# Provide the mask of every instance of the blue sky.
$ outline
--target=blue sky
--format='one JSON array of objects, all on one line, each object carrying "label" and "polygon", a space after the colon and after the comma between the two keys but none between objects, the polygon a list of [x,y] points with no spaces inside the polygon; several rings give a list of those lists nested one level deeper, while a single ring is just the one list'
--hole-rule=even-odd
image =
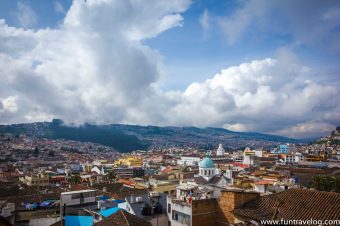
[{"label": "blue sky", "polygon": [[[305,0],[271,1],[257,0],[191,0],[150,2],[137,1],[51,0],[2,0],[0,4],[0,18],[5,20],[0,30],[3,40],[0,50],[4,57],[0,63],[14,65],[10,71],[4,71],[3,83],[7,88],[0,92],[0,122],[7,123],[50,119],[54,117],[65,118],[72,123],[80,118],[79,124],[85,121],[99,123],[128,123],[143,124],[213,126],[242,131],[259,131],[295,137],[304,137],[325,134],[340,122],[338,111],[340,107],[336,100],[339,93],[340,28],[340,5],[339,1]],[[53,91],[48,94],[59,99],[68,98],[78,104],[79,111],[69,108],[73,105],[59,102],[48,103],[24,85],[19,86],[13,77],[23,80],[26,76],[32,80],[41,79],[34,84],[42,84],[35,89],[45,93],[48,86]],[[33,65],[23,72],[15,71],[24,64]],[[87,117],[77,116],[79,112],[87,112]],[[142,97],[138,104],[134,103],[135,97]],[[23,111],[29,105],[34,108]],[[316,128],[321,128],[318,134]]]}]

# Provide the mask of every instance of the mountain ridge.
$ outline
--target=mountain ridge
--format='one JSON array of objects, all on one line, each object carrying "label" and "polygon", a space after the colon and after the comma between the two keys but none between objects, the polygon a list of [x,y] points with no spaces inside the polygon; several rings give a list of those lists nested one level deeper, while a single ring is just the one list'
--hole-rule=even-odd
[{"label": "mountain ridge", "polygon": [[246,146],[257,147],[272,147],[282,143],[303,143],[299,140],[286,137],[255,132],[237,132],[221,128],[211,127],[202,128],[191,126],[182,127],[170,126],[146,126],[134,125],[116,124],[98,125],[86,124],[79,126],[72,126],[64,125],[61,120],[55,119],[50,122],[45,122],[27,123],[7,125],[0,125],[0,132],[4,133],[23,134],[31,136],[54,139],[64,139],[93,142],[112,147],[119,151],[127,152],[139,149],[143,150],[156,148],[179,147],[191,147],[203,149],[214,149],[220,142],[224,145],[226,149],[233,150],[242,148]]}]

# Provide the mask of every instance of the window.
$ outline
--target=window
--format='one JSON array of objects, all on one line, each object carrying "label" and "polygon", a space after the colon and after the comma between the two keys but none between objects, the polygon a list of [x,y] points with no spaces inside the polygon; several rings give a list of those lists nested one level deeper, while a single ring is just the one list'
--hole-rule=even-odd
[{"label": "window", "polygon": [[173,210],[172,213],[172,219],[181,223],[184,224],[190,225],[190,216],[186,214]]},{"label": "window", "polygon": [[172,219],[178,221],[178,216],[177,211],[172,211]]},{"label": "window", "polygon": [[168,207],[168,213],[171,213],[171,204],[169,202]]},{"label": "window", "polygon": [[80,197],[80,193],[74,193],[76,194],[72,194],[72,199],[79,199]]}]

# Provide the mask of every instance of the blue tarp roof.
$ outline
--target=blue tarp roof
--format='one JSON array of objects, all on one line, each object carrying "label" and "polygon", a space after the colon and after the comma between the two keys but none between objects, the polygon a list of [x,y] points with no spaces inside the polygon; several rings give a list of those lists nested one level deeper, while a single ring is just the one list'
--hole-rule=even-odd
[{"label": "blue tarp roof", "polygon": [[98,197],[100,198],[98,199],[102,200],[106,200],[110,198],[111,197],[103,195]]},{"label": "blue tarp roof", "polygon": [[116,207],[112,207],[114,208],[110,208],[99,212],[99,214],[100,214],[105,217],[108,217],[120,210],[120,208]]},{"label": "blue tarp roof", "polygon": [[122,200],[117,199],[115,200],[112,201],[118,204],[121,203],[123,203],[125,202],[125,200]]},{"label": "blue tarp roof", "polygon": [[65,216],[65,226],[92,226],[93,224],[93,217],[91,216]]}]

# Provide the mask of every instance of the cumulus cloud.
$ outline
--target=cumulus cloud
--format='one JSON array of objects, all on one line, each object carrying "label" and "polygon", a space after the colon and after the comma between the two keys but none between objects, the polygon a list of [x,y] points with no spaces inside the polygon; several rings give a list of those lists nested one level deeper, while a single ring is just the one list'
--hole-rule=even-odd
[{"label": "cumulus cloud", "polygon": [[17,10],[16,14],[19,25],[25,28],[29,27],[36,24],[38,20],[38,17],[34,10],[27,4],[23,2],[19,1],[17,4]]},{"label": "cumulus cloud", "polygon": [[[128,123],[133,124],[215,126],[241,131],[250,131],[272,132],[296,137],[298,132],[306,132],[309,127],[301,131],[293,126],[311,122],[330,124],[340,123],[338,111],[340,107],[337,98],[339,91],[336,86],[317,82],[313,69],[300,64],[289,51],[283,49],[276,59],[270,58],[253,61],[224,69],[219,73],[204,82],[190,84],[185,91],[163,91],[159,88],[161,79],[165,74],[160,53],[144,44],[144,40],[154,38],[166,30],[183,25],[183,19],[181,15],[190,5],[190,0],[176,1],[140,1],[86,0],[75,0],[72,4],[65,17],[63,22],[58,28],[33,30],[8,26],[4,20],[0,20],[0,123],[32,122],[60,118],[70,123]],[[292,128],[289,135],[287,128]]]},{"label": "cumulus cloud", "polygon": [[[305,131],[309,129],[316,133],[320,133],[320,131],[314,131],[315,127],[304,127],[304,130],[300,130],[294,129],[290,135],[287,130],[282,129],[293,127],[300,123],[304,123],[326,117],[332,118],[334,124],[340,123],[339,115],[336,113],[339,106],[337,99],[339,92],[338,87],[327,84],[320,84],[314,81],[315,77],[310,68],[293,63],[285,58],[257,60],[224,69],[213,77],[202,83],[192,83],[183,93],[179,94],[179,102],[169,110],[167,115],[174,123],[179,122],[186,125],[211,126],[216,126],[239,131],[257,131],[268,132],[290,136],[297,136],[298,132],[309,134]],[[330,129],[330,124],[325,121],[322,122],[328,125],[327,129]]]},{"label": "cumulus cloud", "polygon": [[8,26],[4,20],[0,20],[0,73],[1,78],[0,98],[14,95],[18,96],[18,110],[9,117],[1,117],[1,123],[9,123],[19,121],[31,121],[38,112],[42,120],[44,115],[47,121],[52,117],[59,117],[71,122],[80,123],[87,121],[99,123],[148,120],[146,114],[140,113],[140,107],[155,93],[157,80],[163,75],[161,55],[141,42],[146,39],[151,38],[170,28],[182,25],[182,18],[179,14],[188,8],[190,1],[150,1],[146,2],[124,1],[85,1],[75,0],[60,27],[55,29],[26,30]]},{"label": "cumulus cloud", "polygon": [[5,112],[7,111],[11,113],[15,113],[17,110],[17,106],[16,101],[17,97],[15,96],[10,96],[2,100],[1,101],[1,111]]}]

